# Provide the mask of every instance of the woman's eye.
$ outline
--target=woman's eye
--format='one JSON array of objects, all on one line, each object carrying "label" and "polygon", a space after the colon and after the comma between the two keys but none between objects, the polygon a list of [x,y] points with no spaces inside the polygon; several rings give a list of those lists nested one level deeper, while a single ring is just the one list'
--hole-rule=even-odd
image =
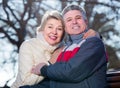
[{"label": "woman's eye", "polygon": [[50,26],[48,26],[48,28],[53,28]]},{"label": "woman's eye", "polygon": [[62,28],[58,28],[58,30],[62,30]]}]

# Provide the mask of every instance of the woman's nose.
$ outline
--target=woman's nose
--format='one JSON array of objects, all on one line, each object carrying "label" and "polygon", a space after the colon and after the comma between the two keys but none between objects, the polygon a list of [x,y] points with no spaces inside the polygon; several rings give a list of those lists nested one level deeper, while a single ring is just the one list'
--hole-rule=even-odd
[{"label": "woman's nose", "polygon": [[57,28],[54,28],[52,32],[55,34],[57,34]]}]

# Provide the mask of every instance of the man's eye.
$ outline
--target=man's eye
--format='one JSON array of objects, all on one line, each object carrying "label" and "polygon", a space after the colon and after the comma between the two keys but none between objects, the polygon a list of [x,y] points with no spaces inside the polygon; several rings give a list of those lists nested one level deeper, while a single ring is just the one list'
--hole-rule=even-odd
[{"label": "man's eye", "polygon": [[79,16],[77,19],[81,19]]},{"label": "man's eye", "polygon": [[73,19],[67,19],[67,22],[71,21]]},{"label": "man's eye", "polygon": [[81,19],[82,17],[81,16],[77,16],[76,19]]}]

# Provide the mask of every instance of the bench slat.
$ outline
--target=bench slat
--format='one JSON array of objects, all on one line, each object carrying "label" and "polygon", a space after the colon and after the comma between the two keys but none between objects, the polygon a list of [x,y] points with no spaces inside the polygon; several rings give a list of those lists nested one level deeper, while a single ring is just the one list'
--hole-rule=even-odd
[{"label": "bench slat", "polygon": [[120,88],[120,82],[117,82],[113,83],[109,83],[108,86],[110,88]]},{"label": "bench slat", "polygon": [[120,71],[114,71],[110,72],[107,72],[107,76],[108,88],[120,88]]}]

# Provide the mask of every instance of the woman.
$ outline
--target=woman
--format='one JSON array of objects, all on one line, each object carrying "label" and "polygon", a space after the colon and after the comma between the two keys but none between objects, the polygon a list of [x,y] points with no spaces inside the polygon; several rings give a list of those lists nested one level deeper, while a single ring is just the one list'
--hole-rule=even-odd
[{"label": "woman", "polygon": [[59,45],[62,39],[63,39],[64,33],[64,23],[62,17],[58,11],[48,11],[50,12],[46,12],[42,19],[41,24],[38,28],[37,31],[37,37],[23,42],[20,48],[18,63],[19,63],[18,70],[17,78],[16,79],[11,88],[18,88],[20,86],[29,84],[30,85],[35,84],[41,81],[45,77],[41,76],[38,76],[34,74],[30,74],[32,73],[30,71],[33,66],[41,62],[45,62],[45,63],[49,64],[48,61],[50,59],[51,55],[54,51]]}]

